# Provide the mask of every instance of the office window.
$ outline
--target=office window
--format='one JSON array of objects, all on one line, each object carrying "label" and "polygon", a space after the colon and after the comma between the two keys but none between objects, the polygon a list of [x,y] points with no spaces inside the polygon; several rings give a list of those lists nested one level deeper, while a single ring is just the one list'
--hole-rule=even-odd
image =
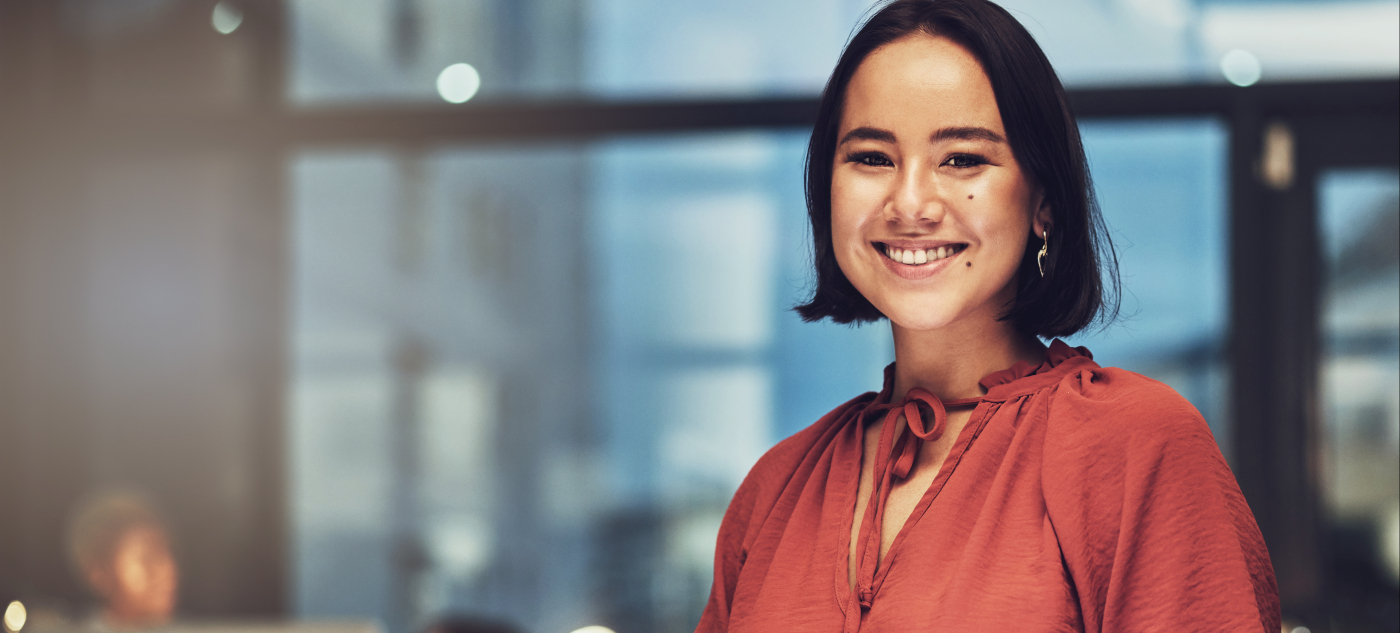
[{"label": "office window", "polygon": [[1320,376],[1322,425],[1319,433],[1324,506],[1335,533],[1333,552],[1342,580],[1363,586],[1378,575],[1394,586],[1400,579],[1400,434],[1400,274],[1400,211],[1397,207],[1400,181],[1394,169],[1340,169],[1323,173],[1319,183],[1319,221],[1325,269],[1321,324],[1323,349]]}]

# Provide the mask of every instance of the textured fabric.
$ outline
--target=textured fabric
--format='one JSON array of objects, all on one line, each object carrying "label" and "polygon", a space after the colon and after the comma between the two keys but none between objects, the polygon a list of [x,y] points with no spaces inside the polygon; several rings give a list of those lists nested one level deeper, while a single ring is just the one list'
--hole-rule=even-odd
[{"label": "textured fabric", "polygon": [[[987,395],[972,402],[929,403],[930,393],[913,390],[903,403],[888,404],[894,367],[887,368],[884,391],[857,397],[771,449],[751,471],[728,507],[718,538],[713,590],[697,631],[762,632],[1080,631],[1101,632],[1192,631],[1279,631],[1280,621],[1276,582],[1260,532],[1205,422],[1191,405],[1165,385],[1125,370],[1098,367],[1087,350],[1055,341],[1038,368],[1022,363],[981,380]],[[943,431],[942,407],[976,406],[939,472],[879,565],[862,555],[856,589],[850,588],[848,560],[865,425],[885,416],[907,414],[914,433],[931,440]],[[915,439],[905,432],[876,463],[877,487],[859,536],[865,538],[898,472]],[[916,421],[917,399],[936,413]]]}]

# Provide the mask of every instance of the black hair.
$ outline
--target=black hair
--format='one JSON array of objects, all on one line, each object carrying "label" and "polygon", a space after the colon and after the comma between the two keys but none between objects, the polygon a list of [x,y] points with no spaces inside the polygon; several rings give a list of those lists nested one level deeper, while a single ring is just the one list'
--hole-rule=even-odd
[{"label": "black hair", "polygon": [[1052,216],[1043,279],[1035,263],[1042,236],[1028,240],[1017,274],[1017,295],[1000,319],[1012,321],[1019,331],[1042,337],[1069,336],[1099,319],[1107,323],[1116,316],[1118,305],[1118,262],[1096,202],[1078,127],[1058,77],[1032,36],[1005,9],[985,0],[894,0],[876,12],[848,42],[822,94],[806,160],[806,200],[813,233],[816,285],[811,301],[794,308],[806,322],[828,318],[843,324],[877,321],[885,316],[852,285],[838,266],[831,238],[831,186],[834,156],[847,86],[860,64],[876,49],[918,32],[948,39],[965,48],[979,61],[993,89],[1010,148],[1022,168],[1041,189]]}]

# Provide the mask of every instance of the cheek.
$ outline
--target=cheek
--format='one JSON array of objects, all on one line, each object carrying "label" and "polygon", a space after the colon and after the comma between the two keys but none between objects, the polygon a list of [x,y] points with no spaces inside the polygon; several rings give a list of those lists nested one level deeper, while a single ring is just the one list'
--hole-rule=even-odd
[{"label": "cheek", "polygon": [[859,196],[854,196],[850,187],[840,186],[837,182],[833,182],[831,201],[831,233],[834,251],[840,259],[842,253],[850,251],[856,247],[854,243],[860,241],[860,230],[863,215],[861,202]]},{"label": "cheek", "polygon": [[834,252],[839,253],[850,249],[850,242],[858,238],[857,224],[853,222],[848,214],[841,213],[833,208],[831,223],[831,228]]},{"label": "cheek", "polygon": [[1022,184],[1014,183],[1003,183],[998,187],[985,187],[985,191],[976,193],[973,199],[963,201],[981,207],[982,212],[969,214],[969,224],[993,246],[998,248],[1009,247],[1014,257],[1018,257],[1030,233],[1033,210],[1030,206],[1031,202],[1029,192]]},{"label": "cheek", "polygon": [[1010,257],[1018,257],[1028,236],[1029,226],[1028,220],[1010,212],[993,216],[981,216],[971,222],[973,231],[982,237],[984,245],[999,255],[1004,254]]},{"label": "cheek", "polygon": [[879,209],[888,195],[892,184],[891,175],[887,173],[862,172],[848,164],[839,164],[834,167],[832,175],[831,198],[834,205],[840,204],[853,208],[858,208],[865,212],[872,208]]}]

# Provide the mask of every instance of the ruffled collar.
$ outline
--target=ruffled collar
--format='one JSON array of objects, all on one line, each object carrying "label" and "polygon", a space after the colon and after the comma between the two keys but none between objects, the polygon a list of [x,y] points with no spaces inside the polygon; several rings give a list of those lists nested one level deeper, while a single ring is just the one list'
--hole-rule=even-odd
[{"label": "ruffled collar", "polygon": [[[1035,366],[1020,360],[1008,368],[990,373],[979,381],[979,385],[987,392],[983,399],[992,400],[1002,400],[1035,392],[1058,382],[1065,376],[1080,369],[1098,367],[1090,351],[1083,346],[1072,347],[1057,338],[1050,343],[1047,349],[1045,361]],[[895,364],[891,363],[885,368],[884,387],[874,402],[889,402],[893,388]]]}]

